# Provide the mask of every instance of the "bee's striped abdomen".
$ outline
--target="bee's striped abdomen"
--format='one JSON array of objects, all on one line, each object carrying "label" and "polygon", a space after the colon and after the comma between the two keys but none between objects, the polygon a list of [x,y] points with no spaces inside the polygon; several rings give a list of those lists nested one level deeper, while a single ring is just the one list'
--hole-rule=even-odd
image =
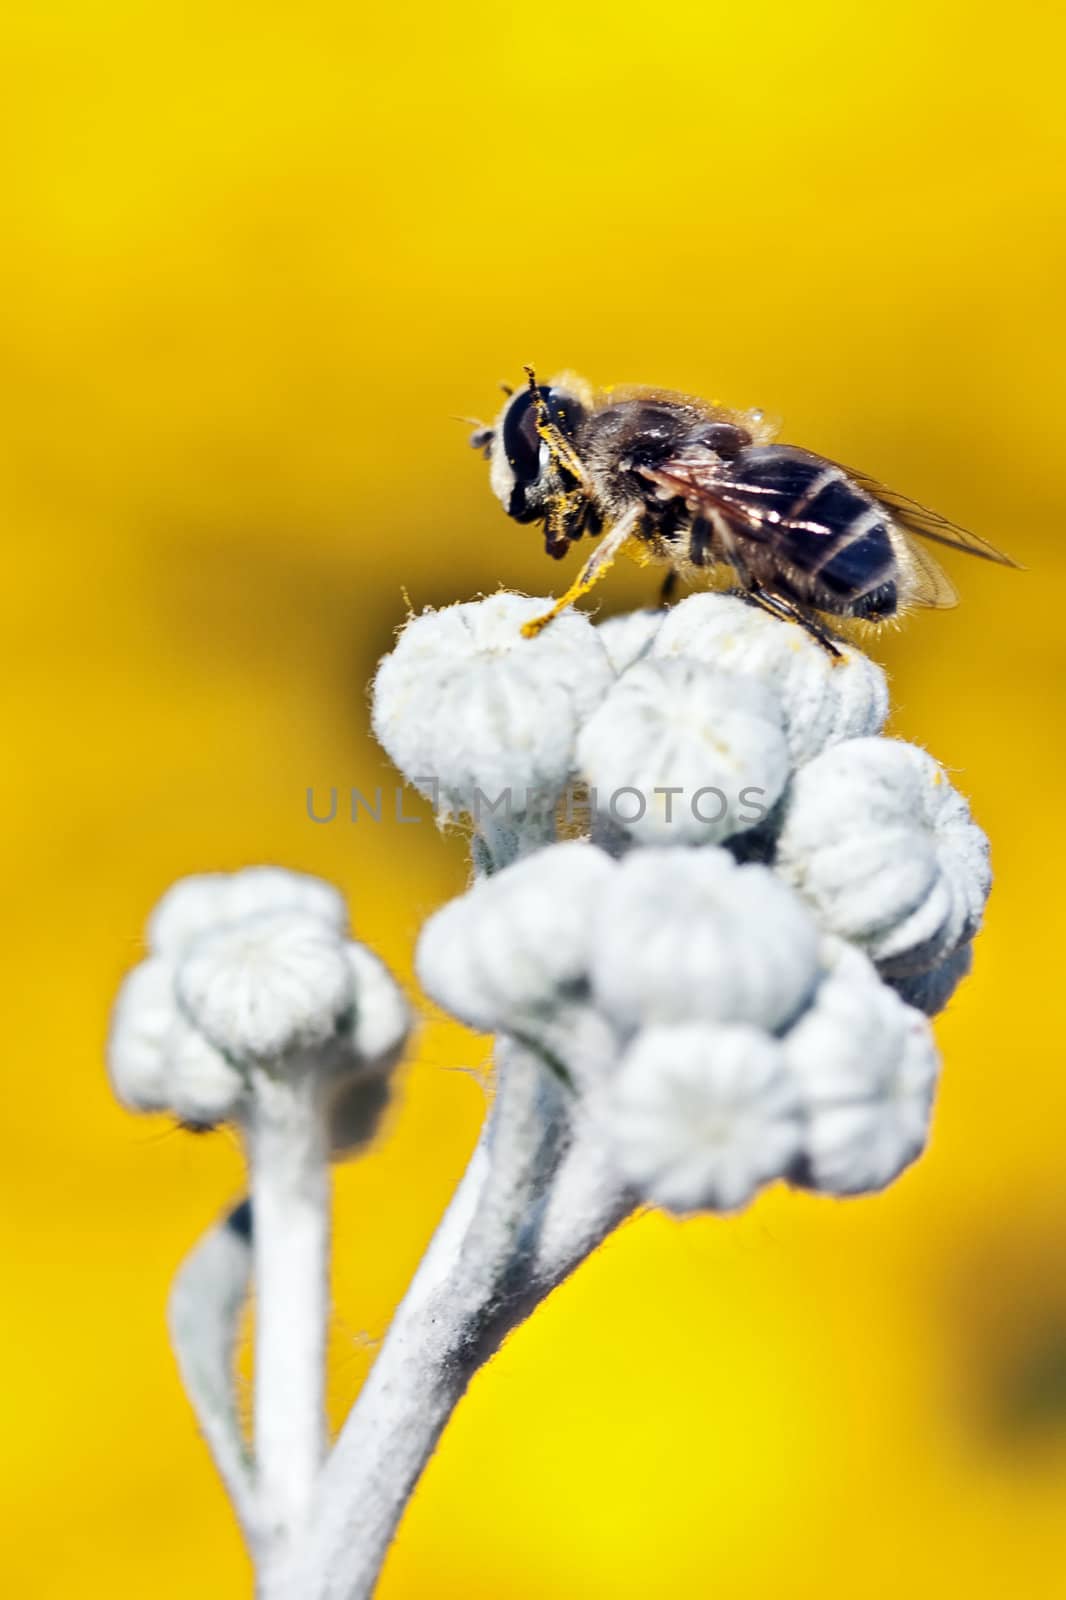
[{"label": "bee's striped abdomen", "polygon": [[841,469],[807,452],[782,445],[744,450],[736,464],[736,481],[730,484],[729,493],[763,521],[759,536],[772,542],[776,552],[810,591],[806,598],[821,608],[841,613],[891,615],[897,607],[897,562],[888,515],[872,497],[849,480]]}]

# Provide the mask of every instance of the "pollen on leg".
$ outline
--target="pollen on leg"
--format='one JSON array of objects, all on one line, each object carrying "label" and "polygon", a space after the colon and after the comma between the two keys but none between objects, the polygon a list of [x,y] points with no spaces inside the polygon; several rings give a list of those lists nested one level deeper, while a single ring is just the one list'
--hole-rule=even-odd
[{"label": "pollen on leg", "polygon": [[637,516],[630,514],[624,522],[619,523],[582,569],[574,583],[546,614],[523,624],[521,631],[525,638],[534,638],[554,619],[592,589],[605,575],[622,549],[633,551],[640,546],[632,531]]},{"label": "pollen on leg", "polygon": [[527,638],[534,638],[554,619],[573,604],[592,588],[602,575],[609,563],[606,563],[600,570],[590,574],[582,573],[566,592],[552,607],[548,612],[523,624],[521,630],[522,635]]}]

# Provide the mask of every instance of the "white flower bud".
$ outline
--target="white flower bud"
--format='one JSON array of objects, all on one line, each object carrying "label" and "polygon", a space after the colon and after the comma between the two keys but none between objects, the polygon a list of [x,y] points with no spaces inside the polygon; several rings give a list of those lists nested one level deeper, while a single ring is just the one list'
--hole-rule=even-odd
[{"label": "white flower bud", "polygon": [[257,866],[230,873],[195,874],[178,881],[163,895],[148,922],[148,943],[155,953],[178,957],[193,938],[211,929],[261,912],[292,911],[316,917],[339,932],[347,927],[347,913],[343,897],[333,886],[308,875],[277,867]]},{"label": "white flower bud", "polygon": [[114,1010],[108,1044],[108,1068],[115,1096],[130,1109],[143,1112],[168,1110],[184,1122],[208,1126],[231,1117],[244,1092],[244,1082],[234,1067],[187,1024],[178,1011],[174,988],[174,972],[170,963],[158,957],[143,962],[125,978]]},{"label": "white flower bud", "polygon": [[599,896],[593,937],[591,974],[594,999],[619,1026],[634,1028],[652,1023],[697,1020],[753,1023],[771,1032],[791,1020],[808,1000],[819,978],[819,934],[813,918],[798,896],[760,864],[739,866],[726,851],[706,846],[700,850],[643,849],[626,856]]},{"label": "white flower bud", "polygon": [[402,992],[383,962],[364,945],[350,943],[344,948],[354,985],[354,1005],[348,1029],[336,1042],[336,1049],[323,1058],[330,1072],[328,1111],[331,1153],[335,1159],[346,1158],[367,1145],[377,1133],[391,1098],[390,1074],[402,1056],[412,1029],[412,1014]]},{"label": "white flower bud", "polygon": [[[166,952],[142,963],[124,981],[115,1007],[108,1045],[108,1065],[116,1096],[134,1111],[169,1111],[185,1123],[209,1126],[228,1120],[243,1121],[254,1097],[275,1082],[276,1067],[300,1071],[312,1068],[329,1095],[331,1136],[334,1152],[344,1152],[368,1140],[388,1099],[387,1077],[401,1055],[412,1025],[409,1007],[386,967],[366,947],[344,940],[347,917],[341,896],[318,879],[261,867],[232,875],[204,875],[179,882],[163,899],[151,923],[154,942]],[[363,1091],[357,1086],[373,1079],[379,1087]]]},{"label": "white flower bud", "polygon": [[173,989],[173,972],[169,963],[158,957],[140,963],[123,980],[113,1009],[107,1047],[107,1062],[112,1089],[119,1101],[131,1110],[149,1112],[169,1109],[170,1103],[164,1047],[177,1015]]},{"label": "white flower bud", "polygon": [[354,985],[354,1013],[351,1035],[351,1046],[359,1065],[377,1074],[388,1073],[400,1058],[411,1031],[413,1017],[402,992],[385,965],[373,952],[361,944],[350,943],[345,947]]},{"label": "white flower bud", "polygon": [[800,1018],[784,1040],[785,1055],[799,1083],[809,1117],[805,1142],[810,1186],[835,1194],[856,1194],[882,1189],[924,1150],[939,1068],[936,1049],[928,1021],[879,979],[874,968],[859,951],[839,941],[825,941],[830,970],[809,1010]]},{"label": "white flower bud", "polygon": [[594,907],[617,868],[607,855],[590,844],[575,841],[552,845],[489,877],[477,881],[467,893],[443,907],[424,924],[417,948],[415,969],[427,994],[466,1023],[484,1032],[510,1029],[558,1004],[561,995],[577,991],[586,979],[593,936]]},{"label": "white flower bud", "polygon": [[577,729],[614,680],[611,667],[595,629],[581,613],[565,613],[533,640],[522,637],[521,626],[544,612],[550,601],[501,593],[482,601],[460,604],[413,618],[402,631],[393,652],[382,660],[374,685],[373,724],[376,736],[405,776],[436,803],[440,815],[490,812],[499,803],[507,815],[519,816],[561,791],[572,769]]},{"label": "white flower bud", "polygon": [[718,671],[700,663],[681,659],[648,659],[626,670],[582,729],[577,744],[579,768],[597,794],[599,806],[641,843],[696,843],[722,841],[759,823],[782,793],[789,774],[789,756],[777,697],[756,680]]},{"label": "white flower bud", "polygon": [[596,625],[597,635],[604,646],[612,668],[619,674],[650,654],[652,643],[668,614],[660,608],[639,610],[608,618]]},{"label": "white flower bud", "polygon": [[246,1082],[236,1068],[194,1028],[178,1016],[166,1044],[166,1071],[170,1109],[179,1120],[188,1124],[210,1127],[233,1118],[246,1094]]},{"label": "white flower bud", "polygon": [[606,1093],[603,1111],[606,1132],[621,1173],[649,1200],[681,1213],[702,1209],[729,1211],[743,1207],[763,1184],[785,1175],[803,1148],[803,1123],[799,1096],[779,1043],[753,1027],[685,1023],[647,1028],[635,1037]]},{"label": "white flower bud", "polygon": [[824,752],[794,776],[778,846],[777,868],[817,911],[826,928],[861,945],[887,974],[923,973],[971,938],[979,926],[990,883],[987,838],[971,819],[968,805],[927,752],[901,741],[873,738],[848,741]]},{"label": "white flower bud", "polygon": [[840,658],[834,660],[802,627],[776,619],[736,596],[704,592],[688,597],[671,611],[653,639],[651,654],[657,657],[681,657],[704,662],[731,673],[754,678],[778,693],[792,762],[801,764],[837,741],[878,733],[888,712],[888,688],[882,670],[856,648],[838,641]]},{"label": "white flower bud", "polygon": [[352,1011],[354,996],[353,974],[341,937],[317,918],[299,913],[274,912],[257,915],[203,934],[188,948],[177,969],[176,989],[182,1010],[211,1043],[230,1057],[243,1061],[268,1060],[321,1048],[335,1041],[344,1016]]}]

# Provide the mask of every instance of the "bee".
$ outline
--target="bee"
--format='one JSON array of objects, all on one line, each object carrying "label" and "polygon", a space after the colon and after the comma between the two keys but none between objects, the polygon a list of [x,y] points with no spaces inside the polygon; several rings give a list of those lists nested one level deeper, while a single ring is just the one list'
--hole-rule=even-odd
[{"label": "bee", "polygon": [[1011,567],[1018,564],[983,540],[868,476],[798,446],[775,442],[775,430],[759,411],[734,411],[687,395],[641,387],[599,391],[570,373],[541,386],[530,366],[525,387],[511,392],[492,427],[479,427],[469,441],[488,457],[492,487],[509,515],[518,522],[543,524],[546,554],[559,559],[585,534],[600,541],[566,594],[522,631],[531,637],[600,581],[623,548],[642,560],[668,564],[663,604],[680,577],[691,581],[703,569],[730,569],[739,592],[775,617],[799,623],[833,656],[840,655],[826,618],[881,623],[915,606],[946,608],[957,603],[957,592],[943,571],[913,535]]}]

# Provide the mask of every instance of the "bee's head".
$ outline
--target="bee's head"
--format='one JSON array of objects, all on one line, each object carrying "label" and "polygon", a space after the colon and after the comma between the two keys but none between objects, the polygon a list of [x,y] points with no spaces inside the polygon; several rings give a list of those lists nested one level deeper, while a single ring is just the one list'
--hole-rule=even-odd
[{"label": "bee's head", "polygon": [[482,430],[473,436],[470,442],[489,456],[491,486],[510,517],[525,524],[545,518],[551,496],[573,486],[574,480],[553,454],[550,444],[537,429],[544,415],[534,396],[542,399],[549,425],[571,442],[587,411],[584,402],[571,389],[557,383],[525,387],[511,394],[491,430]]}]

